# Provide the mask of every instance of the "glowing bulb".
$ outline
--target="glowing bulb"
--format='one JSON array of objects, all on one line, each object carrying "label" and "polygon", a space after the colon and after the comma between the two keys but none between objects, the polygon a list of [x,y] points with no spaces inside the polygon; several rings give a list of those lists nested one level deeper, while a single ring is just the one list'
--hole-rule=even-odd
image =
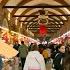
[{"label": "glowing bulb", "polygon": [[20,28],[22,28],[22,24],[21,22]]},{"label": "glowing bulb", "polygon": [[8,14],[8,20],[10,20],[10,11]]},{"label": "glowing bulb", "polygon": [[15,25],[17,25],[18,19],[17,21],[17,17],[16,16]]}]

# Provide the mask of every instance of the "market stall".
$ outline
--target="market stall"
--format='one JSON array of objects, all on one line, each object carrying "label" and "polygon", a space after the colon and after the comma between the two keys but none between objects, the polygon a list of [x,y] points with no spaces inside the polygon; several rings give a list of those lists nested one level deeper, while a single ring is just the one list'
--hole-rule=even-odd
[{"label": "market stall", "polygon": [[50,43],[53,42],[51,43],[58,44],[63,44],[70,43],[70,31],[67,32],[61,36],[53,39],[53,40],[50,41]]}]

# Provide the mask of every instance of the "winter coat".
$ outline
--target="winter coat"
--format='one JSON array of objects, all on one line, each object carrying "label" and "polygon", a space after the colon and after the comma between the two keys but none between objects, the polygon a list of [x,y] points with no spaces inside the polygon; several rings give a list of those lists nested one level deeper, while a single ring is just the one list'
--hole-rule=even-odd
[{"label": "winter coat", "polygon": [[27,54],[28,50],[27,52],[28,49],[26,45],[20,45],[18,51],[19,49],[19,57],[22,58],[26,58]]},{"label": "winter coat", "polygon": [[3,64],[2,57],[0,55],[0,70],[2,70]]},{"label": "winter coat", "polygon": [[[16,45],[16,43],[13,47],[14,49],[18,51],[20,44]],[[19,53],[15,56],[19,57]]]},{"label": "winter coat", "polygon": [[46,70],[44,59],[42,55],[37,51],[30,51],[27,56],[26,59],[25,63],[24,68],[23,70]]},{"label": "winter coat", "polygon": [[55,57],[53,61],[53,65],[55,69],[56,70],[63,70],[63,65],[62,67],[63,59],[63,54],[61,53],[57,53],[55,56]]}]

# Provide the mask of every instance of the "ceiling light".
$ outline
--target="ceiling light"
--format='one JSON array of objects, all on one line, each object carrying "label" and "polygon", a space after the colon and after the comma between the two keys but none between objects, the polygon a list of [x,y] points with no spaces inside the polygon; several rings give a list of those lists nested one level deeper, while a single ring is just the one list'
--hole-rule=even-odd
[{"label": "ceiling light", "polygon": [[62,27],[60,25],[57,26]]},{"label": "ceiling light", "polygon": [[63,24],[63,22],[59,22],[62,24]]},{"label": "ceiling light", "polygon": [[22,27],[22,23],[24,22],[21,22],[20,27],[21,29]]},{"label": "ceiling light", "polygon": [[15,25],[17,25],[18,21],[17,19],[19,18],[17,16],[15,20]]},{"label": "ceiling light", "polygon": [[56,22],[54,23],[58,24],[60,23]]},{"label": "ceiling light", "polygon": [[10,20],[10,12],[8,12],[8,20]]}]

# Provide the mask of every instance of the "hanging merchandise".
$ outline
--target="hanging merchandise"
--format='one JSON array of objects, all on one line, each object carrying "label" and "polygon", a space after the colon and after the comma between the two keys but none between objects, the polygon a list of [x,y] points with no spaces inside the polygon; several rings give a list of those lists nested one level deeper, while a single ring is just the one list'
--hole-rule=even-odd
[{"label": "hanging merchandise", "polygon": [[60,40],[61,38],[61,44],[64,44],[64,40],[61,36]]},{"label": "hanging merchandise", "polygon": [[3,34],[2,39],[3,41],[4,39],[5,43],[8,43],[9,37],[8,38],[8,33],[7,32]]},{"label": "hanging merchandise", "polygon": [[70,43],[68,41],[70,38],[70,31],[69,31],[65,33],[61,36],[56,38],[49,42],[50,44],[51,42],[55,44],[59,44]]},{"label": "hanging merchandise", "polygon": [[13,43],[16,43],[14,42],[18,41],[18,36],[15,34],[14,33],[13,39]]}]

